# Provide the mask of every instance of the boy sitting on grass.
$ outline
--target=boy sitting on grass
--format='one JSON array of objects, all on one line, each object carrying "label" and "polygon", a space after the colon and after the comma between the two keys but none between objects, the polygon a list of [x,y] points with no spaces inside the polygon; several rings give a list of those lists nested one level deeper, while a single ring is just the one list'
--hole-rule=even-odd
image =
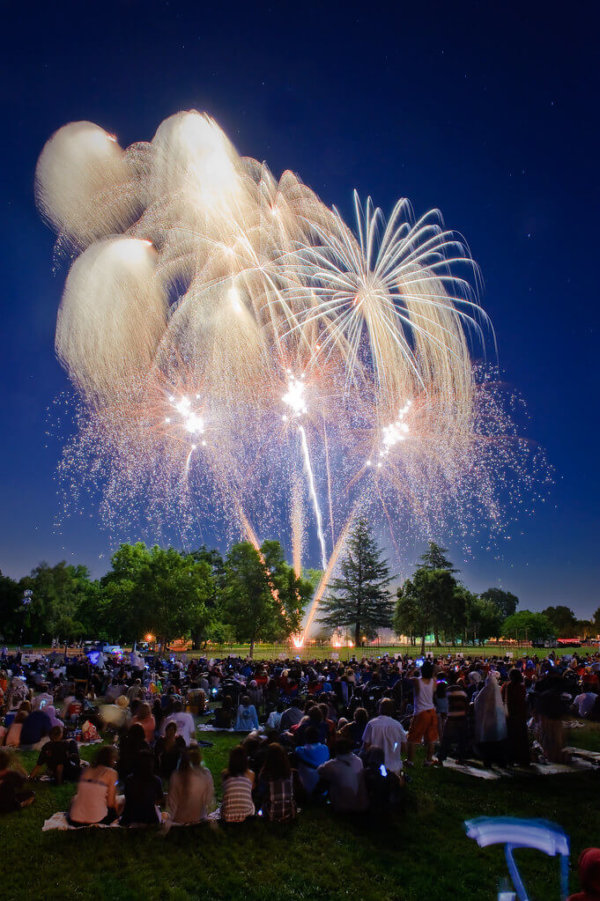
[{"label": "boy sitting on grass", "polygon": [[54,778],[57,784],[61,785],[64,780],[71,781],[77,781],[81,771],[81,765],[77,745],[74,740],[63,740],[63,727],[55,726],[49,732],[49,741],[42,747],[37,762],[30,775],[30,779],[35,779],[44,766],[50,776]]}]

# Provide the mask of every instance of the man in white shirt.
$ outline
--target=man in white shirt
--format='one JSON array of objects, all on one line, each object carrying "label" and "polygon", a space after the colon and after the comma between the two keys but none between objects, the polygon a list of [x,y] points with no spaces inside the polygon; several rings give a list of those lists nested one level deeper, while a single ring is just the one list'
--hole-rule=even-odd
[{"label": "man in white shirt", "polygon": [[386,769],[397,774],[402,771],[402,758],[401,754],[406,745],[407,733],[399,722],[392,717],[395,711],[395,702],[389,698],[383,698],[380,704],[380,715],[374,718],[367,723],[363,736],[363,743],[361,751],[367,752],[371,747],[377,747],[383,750]]},{"label": "man in white shirt", "polygon": [[166,727],[170,722],[174,722],[177,727],[177,734],[183,738],[187,747],[195,738],[195,723],[192,715],[183,711],[183,706],[181,702],[177,701],[174,705],[174,712],[163,721],[159,734],[164,735]]}]

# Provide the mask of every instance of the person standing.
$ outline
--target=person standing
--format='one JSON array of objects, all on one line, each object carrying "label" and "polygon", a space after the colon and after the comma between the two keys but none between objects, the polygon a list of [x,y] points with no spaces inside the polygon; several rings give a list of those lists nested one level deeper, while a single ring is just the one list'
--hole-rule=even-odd
[{"label": "person standing", "polygon": [[526,691],[521,670],[514,668],[509,671],[509,681],[502,686],[502,695],[507,713],[507,722],[508,754],[510,763],[516,763],[526,767],[530,765],[530,757],[527,724],[527,710]]},{"label": "person standing", "polygon": [[448,704],[448,714],[438,755],[438,762],[442,763],[447,757],[452,746],[456,744],[457,752],[457,763],[463,763],[467,755],[468,749],[468,719],[469,699],[462,683],[458,681],[456,672],[450,671],[448,675],[448,686],[446,692]]},{"label": "person standing", "polygon": [[435,709],[434,694],[436,686],[436,681],[434,677],[434,664],[429,660],[425,660],[420,670],[416,667],[411,677],[413,687],[414,711],[408,735],[408,765],[413,766],[415,746],[425,740],[426,750],[425,766],[432,766],[434,762],[433,755],[435,743],[438,739],[437,713]]}]

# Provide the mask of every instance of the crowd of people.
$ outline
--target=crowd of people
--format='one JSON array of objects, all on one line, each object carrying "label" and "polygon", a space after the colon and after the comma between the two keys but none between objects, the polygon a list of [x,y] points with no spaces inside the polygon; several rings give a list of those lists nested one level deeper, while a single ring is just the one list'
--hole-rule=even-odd
[{"label": "crowd of people", "polygon": [[[524,657],[404,656],[304,662],[296,659],[257,662],[233,657],[223,660],[132,654],[67,657],[55,653],[30,659],[3,651],[0,660],[0,812],[15,810],[33,803],[32,782],[43,774],[57,783],[76,781],[76,789],[67,817],[72,827],[96,824],[191,824],[213,817],[236,824],[258,815],[275,822],[292,822],[303,805],[321,804],[343,814],[387,813],[401,808],[411,767],[421,758],[425,767],[441,766],[451,756],[458,764],[476,759],[485,767],[529,766],[532,761],[566,762],[563,729],[564,715],[600,720],[599,655]],[[216,812],[213,773],[203,764],[201,736],[207,728],[239,731],[241,742],[231,749],[227,768],[220,774],[221,802]],[[36,749],[39,757],[28,775],[9,749]],[[80,741],[100,741],[90,766],[80,759]],[[424,744],[423,758],[414,752]]]}]

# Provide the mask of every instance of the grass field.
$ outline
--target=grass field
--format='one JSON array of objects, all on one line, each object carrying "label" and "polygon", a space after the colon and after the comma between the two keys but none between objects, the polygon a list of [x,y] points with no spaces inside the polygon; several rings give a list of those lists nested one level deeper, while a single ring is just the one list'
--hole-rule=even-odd
[{"label": "grass field", "polygon": [[[594,772],[551,777],[522,775],[489,783],[444,769],[424,769],[417,757],[404,814],[384,823],[366,819],[356,822],[334,817],[329,809],[305,807],[294,826],[281,827],[258,821],[236,827],[204,825],[161,833],[159,829],[133,830],[89,830],[41,833],[42,822],[55,811],[67,808],[74,787],[36,784],[36,803],[26,810],[3,817],[0,823],[0,896],[4,899],[139,899],[243,899],[249,901],[277,899],[345,899],[420,901],[452,898],[494,899],[498,878],[507,873],[501,846],[481,849],[464,835],[463,820],[480,815],[506,815],[547,818],[561,825],[571,836],[571,863],[574,870],[581,849],[600,842],[600,822],[597,810],[598,774]],[[520,851],[516,857],[533,899],[558,899],[558,863],[537,851]],[[215,745],[204,753],[219,791],[219,773],[237,736],[205,733]],[[600,727],[591,725],[573,731],[568,743],[600,751]],[[20,756],[30,769],[37,755],[24,753]],[[578,887],[576,872],[572,873],[571,892]],[[83,748],[82,755],[89,758],[94,748]]]},{"label": "grass field", "polygon": [[[254,649],[254,660],[271,660],[280,657],[287,657],[291,659],[298,657],[303,660],[318,659],[330,659],[333,655],[337,655],[336,659],[345,662],[354,657],[360,660],[364,657],[381,657],[387,654],[391,656],[408,654],[414,657],[420,655],[420,646],[404,645],[394,645],[368,646],[360,648],[354,648],[326,646],[307,646],[298,649],[285,645],[257,644]],[[490,644],[483,646],[444,646],[437,648],[432,645],[426,645],[426,654],[430,653],[437,657],[452,654],[461,653],[466,657],[480,657],[503,656],[507,653],[512,653],[515,659],[526,654],[544,657],[552,651],[558,656],[575,652],[579,654],[598,652],[598,646],[585,646],[578,648],[564,648],[560,647],[549,649]],[[248,656],[249,645],[228,645],[226,646],[212,646],[202,651],[186,651],[187,656],[207,656],[211,658],[222,658],[230,655],[244,658]]]},{"label": "grass field", "polygon": [[[303,660],[335,658],[345,663],[352,658],[375,658],[387,655],[394,656],[400,654],[415,657],[420,655],[420,645],[370,645],[358,648],[336,647],[329,645],[308,645],[301,648],[296,648],[288,644],[282,645],[259,643],[254,646],[254,660],[293,659],[298,658]],[[511,644],[489,644],[482,646],[446,646],[437,647],[427,644],[425,654],[432,654],[436,657],[451,654],[461,653],[466,657],[482,657],[503,656],[507,653],[512,653],[515,659],[524,655],[545,657],[552,651],[558,657],[575,652],[580,655],[598,653],[598,645],[586,645],[578,648],[558,647],[549,649]],[[224,658],[230,656],[245,658],[249,656],[249,644],[239,645],[211,645],[201,650],[184,650],[188,657]],[[48,647],[27,646],[23,649],[27,653],[38,651],[45,653],[55,652],[62,653],[62,648],[52,649]],[[68,648],[68,655],[75,656],[82,653],[80,648]],[[182,653],[181,649],[173,648],[169,653],[177,655]],[[16,649],[11,646],[10,653]]]}]

